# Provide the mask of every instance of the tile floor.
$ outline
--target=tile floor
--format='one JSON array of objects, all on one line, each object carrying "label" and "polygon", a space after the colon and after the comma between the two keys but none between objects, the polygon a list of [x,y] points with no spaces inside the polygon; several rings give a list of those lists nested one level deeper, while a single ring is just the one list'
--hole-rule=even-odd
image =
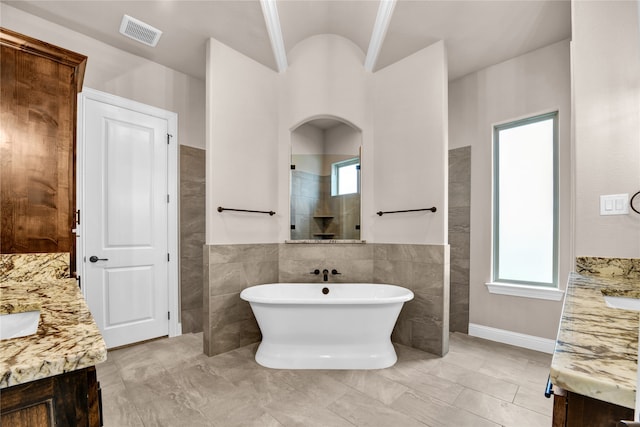
[{"label": "tile floor", "polygon": [[213,357],[202,355],[202,334],[189,334],[169,339],[163,339],[109,352],[107,362],[97,366],[98,378],[102,386],[104,419],[106,427],[147,426],[269,426],[320,426],[324,427],[357,426],[409,427],[414,426],[476,427],[491,426],[543,427],[551,425],[552,402],[543,395],[551,360],[550,355],[483,340],[454,332],[450,339],[450,351],[443,359],[408,347],[396,345],[399,361],[391,368],[369,371],[321,371],[275,370],[262,367],[253,360],[256,344]]}]

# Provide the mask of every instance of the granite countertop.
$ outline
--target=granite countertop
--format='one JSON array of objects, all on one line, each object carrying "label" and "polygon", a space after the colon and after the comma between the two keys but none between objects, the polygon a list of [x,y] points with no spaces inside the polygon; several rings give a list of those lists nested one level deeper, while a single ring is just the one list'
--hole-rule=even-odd
[{"label": "granite countertop", "polygon": [[0,303],[17,307],[41,306],[40,322],[36,334],[20,338],[9,339],[0,341],[0,389],[92,366],[106,360],[107,352],[105,343],[78,287],[75,279],[45,279],[30,281],[13,281],[9,279],[0,283]]},{"label": "granite countertop", "polygon": [[575,273],[570,273],[563,311],[551,367],[551,381],[554,385],[573,392],[628,408],[635,408],[635,398],[638,349],[639,321],[639,312],[607,307],[601,290],[625,293],[639,288],[638,278],[612,278],[582,275]]}]

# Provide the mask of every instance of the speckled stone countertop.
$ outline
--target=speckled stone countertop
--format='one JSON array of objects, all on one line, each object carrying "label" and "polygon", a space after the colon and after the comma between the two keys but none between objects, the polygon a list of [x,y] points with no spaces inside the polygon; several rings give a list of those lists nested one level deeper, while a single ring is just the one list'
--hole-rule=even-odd
[{"label": "speckled stone countertop", "polygon": [[107,354],[106,345],[78,287],[75,279],[67,279],[32,281],[12,281],[3,279],[0,285],[0,303],[17,306],[41,306],[40,322],[36,334],[20,338],[9,339],[0,341],[0,389],[92,366],[106,360]]},{"label": "speckled stone countertop", "polygon": [[635,402],[639,325],[639,316],[638,312],[607,307],[601,290],[610,290],[623,293],[640,288],[640,283],[636,277],[613,277],[591,276],[571,273],[567,288],[562,317],[551,367],[551,380],[554,385],[576,393],[629,408],[634,408]]}]

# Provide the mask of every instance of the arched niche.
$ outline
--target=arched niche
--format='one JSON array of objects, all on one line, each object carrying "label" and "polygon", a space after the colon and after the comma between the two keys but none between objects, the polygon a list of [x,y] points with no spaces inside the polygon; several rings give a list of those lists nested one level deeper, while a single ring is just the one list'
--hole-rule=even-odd
[{"label": "arched niche", "polygon": [[361,187],[360,168],[362,137],[362,131],[352,123],[340,117],[329,115],[321,115],[306,119],[291,128],[291,159],[290,192],[291,240],[360,240],[361,208]]}]

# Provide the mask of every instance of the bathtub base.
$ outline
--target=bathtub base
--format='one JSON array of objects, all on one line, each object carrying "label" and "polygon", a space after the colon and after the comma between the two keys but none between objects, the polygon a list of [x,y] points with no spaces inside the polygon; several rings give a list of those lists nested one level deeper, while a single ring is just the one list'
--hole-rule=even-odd
[{"label": "bathtub base", "polygon": [[276,344],[263,341],[259,345],[255,358],[257,363],[268,368],[281,369],[323,369],[350,370],[354,369],[365,370],[386,368],[395,365],[397,358],[394,347],[390,342],[367,346],[328,346],[310,345],[304,346],[296,345]]}]

